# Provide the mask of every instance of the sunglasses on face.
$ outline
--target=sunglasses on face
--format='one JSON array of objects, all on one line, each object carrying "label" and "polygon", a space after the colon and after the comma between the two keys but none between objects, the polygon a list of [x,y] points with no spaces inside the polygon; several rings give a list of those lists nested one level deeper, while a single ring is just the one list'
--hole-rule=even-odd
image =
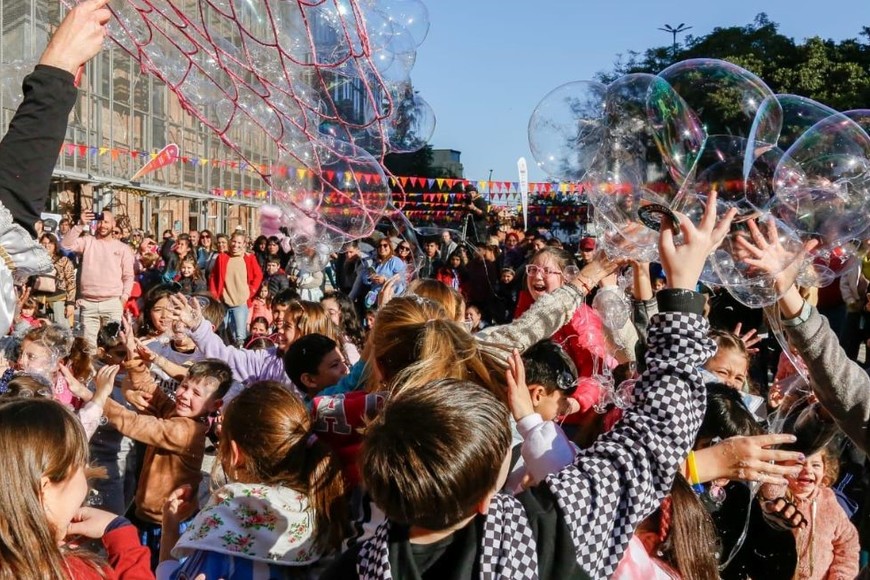
[{"label": "sunglasses on face", "polygon": [[388,244],[379,244],[379,247],[384,248],[390,248],[390,245]]},{"label": "sunglasses on face", "polygon": [[400,247],[399,246],[398,251],[409,251],[412,250],[408,247]]}]

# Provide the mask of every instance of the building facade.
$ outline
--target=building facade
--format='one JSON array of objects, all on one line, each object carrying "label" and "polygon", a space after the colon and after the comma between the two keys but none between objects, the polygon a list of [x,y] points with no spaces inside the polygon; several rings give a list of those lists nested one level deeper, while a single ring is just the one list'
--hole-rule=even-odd
[{"label": "building facade", "polygon": [[[216,232],[231,231],[238,226],[254,234],[259,229],[256,207],[265,201],[268,184],[195,117],[184,112],[174,94],[156,77],[141,72],[137,63],[123,50],[108,40],[105,49],[87,65],[81,80],[79,98],[70,118],[65,144],[58,158],[48,212],[76,216],[81,209],[111,207],[117,215],[126,215],[132,227],[158,234],[167,229],[182,231],[207,228]],[[59,0],[0,0],[0,120],[4,132],[15,110],[22,77],[31,70],[66,10]],[[244,151],[247,158],[255,164],[270,164],[274,158],[274,145],[263,132],[252,131],[230,136]],[[180,160],[131,182],[130,178],[152,157],[170,143],[178,144]],[[192,0],[179,0],[174,4],[186,4]]]}]

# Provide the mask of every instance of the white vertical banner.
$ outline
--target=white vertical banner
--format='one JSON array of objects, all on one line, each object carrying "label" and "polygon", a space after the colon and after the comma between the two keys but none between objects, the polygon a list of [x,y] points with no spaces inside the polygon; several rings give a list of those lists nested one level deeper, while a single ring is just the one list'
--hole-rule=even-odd
[{"label": "white vertical banner", "polygon": [[524,224],[524,230],[528,230],[528,205],[529,187],[527,163],[525,158],[523,157],[518,159],[517,165],[519,177],[519,183],[523,216]]}]

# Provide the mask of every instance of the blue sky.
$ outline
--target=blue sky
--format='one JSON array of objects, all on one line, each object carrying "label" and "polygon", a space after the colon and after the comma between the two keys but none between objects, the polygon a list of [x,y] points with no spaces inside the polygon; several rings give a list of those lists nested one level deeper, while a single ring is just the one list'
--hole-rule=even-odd
[{"label": "blue sky", "polygon": [[573,80],[591,79],[596,72],[611,68],[618,54],[671,43],[671,36],[657,29],[665,24],[694,26],[688,33],[704,36],[716,27],[749,25],[759,12],[766,12],[782,33],[800,40],[814,35],[838,40],[857,37],[862,25],[870,25],[870,0],[828,0],[813,2],[806,0],[731,0],[724,2],[673,0],[576,1],[546,0],[519,2],[513,0],[425,0],[429,11],[431,26],[427,40],[419,48],[412,79],[419,93],[433,106],[438,121],[431,143],[436,148],[460,149],[467,179],[484,180],[492,168],[494,181],[517,181],[516,161],[521,155],[527,157],[532,182],[547,178],[536,166],[529,150],[526,129],[530,115],[542,97],[557,86]]}]

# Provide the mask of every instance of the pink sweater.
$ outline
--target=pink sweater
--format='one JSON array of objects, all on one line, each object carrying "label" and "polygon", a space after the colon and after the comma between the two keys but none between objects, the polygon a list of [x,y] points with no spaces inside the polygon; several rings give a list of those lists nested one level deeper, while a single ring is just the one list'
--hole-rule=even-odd
[{"label": "pink sweater", "polygon": [[123,304],[129,298],[134,280],[134,255],[132,249],[125,244],[112,238],[99,239],[94,236],[81,237],[82,226],[76,224],[61,241],[61,247],[82,255],[79,297],[91,301],[101,301],[120,298]]},{"label": "pink sweater", "polygon": [[796,503],[801,511],[811,521],[807,528],[794,531],[798,550],[798,566],[795,577],[802,579],[851,580],[859,573],[859,543],[857,531],[837,501],[834,493],[828,486],[817,490],[815,497],[804,500],[797,500]]},{"label": "pink sweater", "polygon": [[[852,580],[859,573],[859,541],[857,531],[838,502],[834,493],[829,487],[818,487],[814,493],[807,499],[789,497],[796,505],[808,522],[807,528],[792,530],[795,536],[798,555],[798,563],[794,578],[801,580]],[[764,485],[762,491],[762,496],[767,499],[783,496],[786,490],[785,486]]]}]

